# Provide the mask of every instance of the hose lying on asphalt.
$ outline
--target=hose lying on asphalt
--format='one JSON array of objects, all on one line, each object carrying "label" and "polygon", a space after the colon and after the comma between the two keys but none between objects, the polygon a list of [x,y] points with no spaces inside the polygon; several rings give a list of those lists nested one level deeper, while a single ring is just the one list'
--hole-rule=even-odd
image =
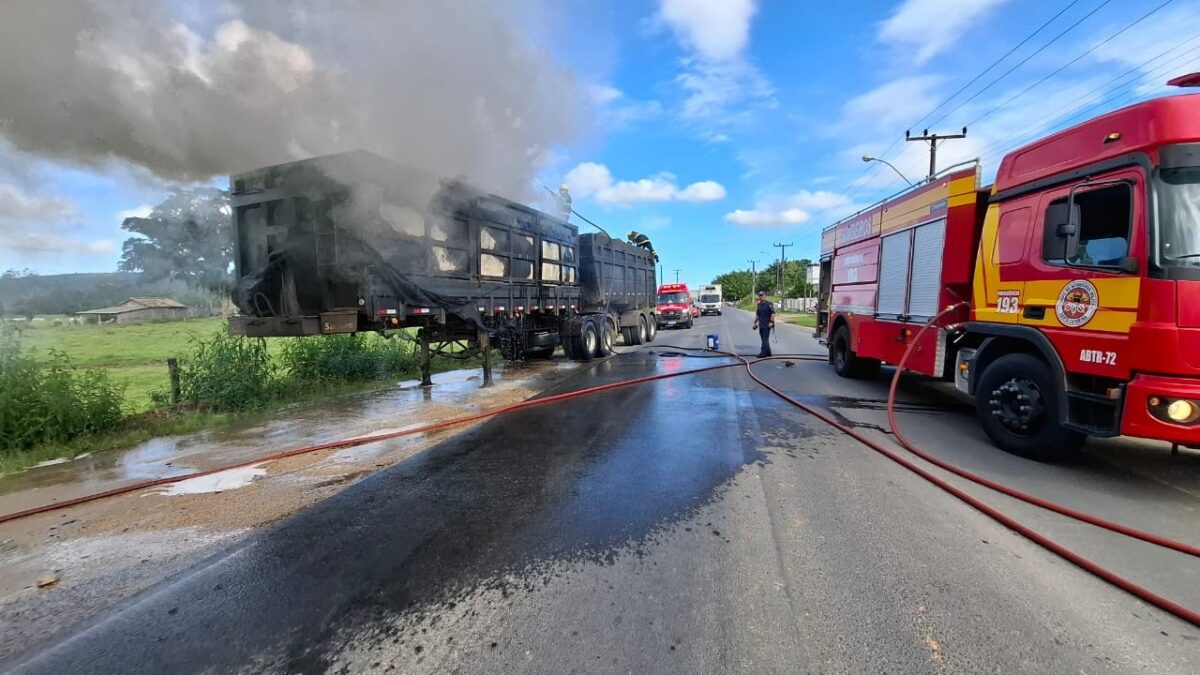
[{"label": "hose lying on asphalt", "polygon": [[[215,469],[146,481],[7,514],[0,515],[0,524],[105,498],[266,462],[324,450],[358,446],[404,436],[430,432],[522,409],[549,404],[576,397],[653,381],[717,370],[742,365],[752,380],[786,402],[804,411],[888,458],[953,496],[1060,557],[1139,598],[1194,625],[1200,626],[1200,613],[1157,594],[1080,555],[989,505],[817,408],[791,397],[758,376],[752,366],[763,361],[794,360],[827,361],[824,357],[809,355],[776,356],[753,360],[731,352],[713,352],[713,356],[734,357],[738,362],[646,376],[519,402],[483,412],[408,429],[302,447]],[[930,320],[909,346],[898,365],[889,393],[888,408],[889,422],[896,437],[906,449],[932,464],[969,480],[1030,503],[1102,528],[1194,556],[1200,554],[1198,548],[1112,522],[1012,489],[930,456],[914,446],[899,432],[895,420],[894,405],[899,376],[913,348],[925,330],[951,309]],[[658,345],[683,351],[709,351],[701,348]]]},{"label": "hose lying on asphalt", "polygon": [[[753,362],[738,356],[748,374],[754,381],[783,400],[813,416],[888,458],[953,496],[1051,552],[1105,581],[1181,619],[1200,627],[1200,613],[1162,596],[1073,551],[989,505],[851,427],[844,424],[817,408],[794,399],[759,377],[752,368]],[[1193,547],[1119,525],[1118,529],[1108,528],[1115,532],[1140,534],[1136,538],[1153,543],[1168,542],[1175,544],[1167,547],[1190,554]],[[1080,513],[1066,507],[1060,507],[1054,511],[1074,517],[1071,513]],[[894,395],[889,399],[888,414],[894,417]],[[1088,516],[1098,524],[1107,522],[1093,516]],[[1047,504],[1053,503],[1039,498],[1032,498]],[[1001,491],[1007,494],[1010,487]]]},{"label": "hose lying on asphalt", "polygon": [[1025,502],[1091,525],[1196,557],[1200,557],[1200,546],[1195,546],[1139,530],[1017,490],[942,460],[915,446],[899,429],[895,412],[895,403],[900,377],[911,354],[925,332],[945,315],[956,309],[959,305],[953,305],[929,320],[918,332],[903,354],[892,377],[888,396],[887,413],[889,426],[897,442],[907,450],[929,463],[972,482]]}]

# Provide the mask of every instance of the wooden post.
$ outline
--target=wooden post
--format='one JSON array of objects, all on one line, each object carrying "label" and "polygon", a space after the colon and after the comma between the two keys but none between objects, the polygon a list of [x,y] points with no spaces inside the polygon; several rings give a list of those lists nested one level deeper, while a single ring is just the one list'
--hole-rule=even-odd
[{"label": "wooden post", "polygon": [[483,386],[487,387],[492,385],[493,381],[492,377],[490,336],[486,331],[479,331],[478,335],[482,354],[483,364]]},{"label": "wooden post", "polygon": [[421,386],[427,387],[432,385],[431,374],[431,365],[430,342],[427,328],[421,328],[418,332],[420,347]]},{"label": "wooden post", "polygon": [[172,406],[179,406],[181,396],[180,373],[177,358],[168,358],[167,363],[169,371],[170,381],[170,400]]}]

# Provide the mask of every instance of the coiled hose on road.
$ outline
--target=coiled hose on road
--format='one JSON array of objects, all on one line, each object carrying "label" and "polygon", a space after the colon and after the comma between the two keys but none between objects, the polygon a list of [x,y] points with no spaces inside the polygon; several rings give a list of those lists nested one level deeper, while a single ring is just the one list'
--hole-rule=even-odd
[{"label": "coiled hose on road", "polygon": [[[764,361],[793,360],[826,361],[823,357],[808,355],[776,356],[752,360],[732,352],[713,352],[706,355],[736,358],[737,362],[641,377],[525,401],[470,415],[403,430],[301,447],[220,468],[146,481],[7,514],[0,515],[0,524],[102,499],[234,469],[323,450],[352,447],[399,437],[434,431],[499,415],[507,412],[549,404],[577,397],[643,383],[722,369],[742,365],[752,380],[773,394],[888,458],[953,496],[1060,557],[1139,598],[1196,626],[1200,626],[1200,613],[1146,589],[1036,531],[989,505],[819,409],[793,398],[764,380],[754,372],[753,366]],[[1106,520],[1017,490],[978,475],[932,456],[916,447],[899,431],[895,416],[895,401],[900,374],[920,336],[955,307],[951,307],[929,321],[910,344],[897,367],[890,386],[887,409],[891,430],[902,447],[929,463],[968,480],[1034,505],[1095,526],[1200,558],[1200,548]],[[656,347],[689,352],[706,352],[701,348],[658,345]]]}]

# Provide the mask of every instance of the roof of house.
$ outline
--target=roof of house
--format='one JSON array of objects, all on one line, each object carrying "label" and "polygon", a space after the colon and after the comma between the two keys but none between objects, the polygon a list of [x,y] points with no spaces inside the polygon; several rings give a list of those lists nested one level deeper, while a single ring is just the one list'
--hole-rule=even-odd
[{"label": "roof of house", "polygon": [[187,306],[175,300],[167,298],[156,298],[136,297],[129,299],[117,306],[85,310],[75,313],[83,315],[106,315],[119,314],[148,309],[187,309]]}]

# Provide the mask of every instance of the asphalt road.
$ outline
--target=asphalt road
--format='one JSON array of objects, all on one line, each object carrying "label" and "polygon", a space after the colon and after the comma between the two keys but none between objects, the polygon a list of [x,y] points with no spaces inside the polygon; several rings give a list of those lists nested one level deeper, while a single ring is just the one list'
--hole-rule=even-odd
[{"label": "asphalt road", "polygon": [[[997,672],[1200,672],[1200,631],[1105,584],[997,524],[895,464],[764,391],[735,368],[621,389],[506,415],[454,437],[210,558],[53,644],[38,645],[3,669],[21,672],[372,671],[496,673],[638,672]],[[907,383],[900,420],[911,437],[932,452],[1017,487],[1136,526],[1200,544],[1200,455],[1122,440],[1091,445],[1075,463],[1049,467],[1006,455],[988,445],[966,406],[935,386]],[[1162,594],[1200,609],[1200,563],[1111,535],[971,486],[970,491]],[[655,343],[592,366],[558,390],[716,363],[692,357],[668,356],[666,345],[699,346],[710,331],[748,355],[758,351],[748,313],[730,310],[686,330],[662,332]],[[769,381],[883,439],[886,381],[841,381],[824,362],[757,365]],[[804,328],[780,326],[775,353],[823,353]]]}]

